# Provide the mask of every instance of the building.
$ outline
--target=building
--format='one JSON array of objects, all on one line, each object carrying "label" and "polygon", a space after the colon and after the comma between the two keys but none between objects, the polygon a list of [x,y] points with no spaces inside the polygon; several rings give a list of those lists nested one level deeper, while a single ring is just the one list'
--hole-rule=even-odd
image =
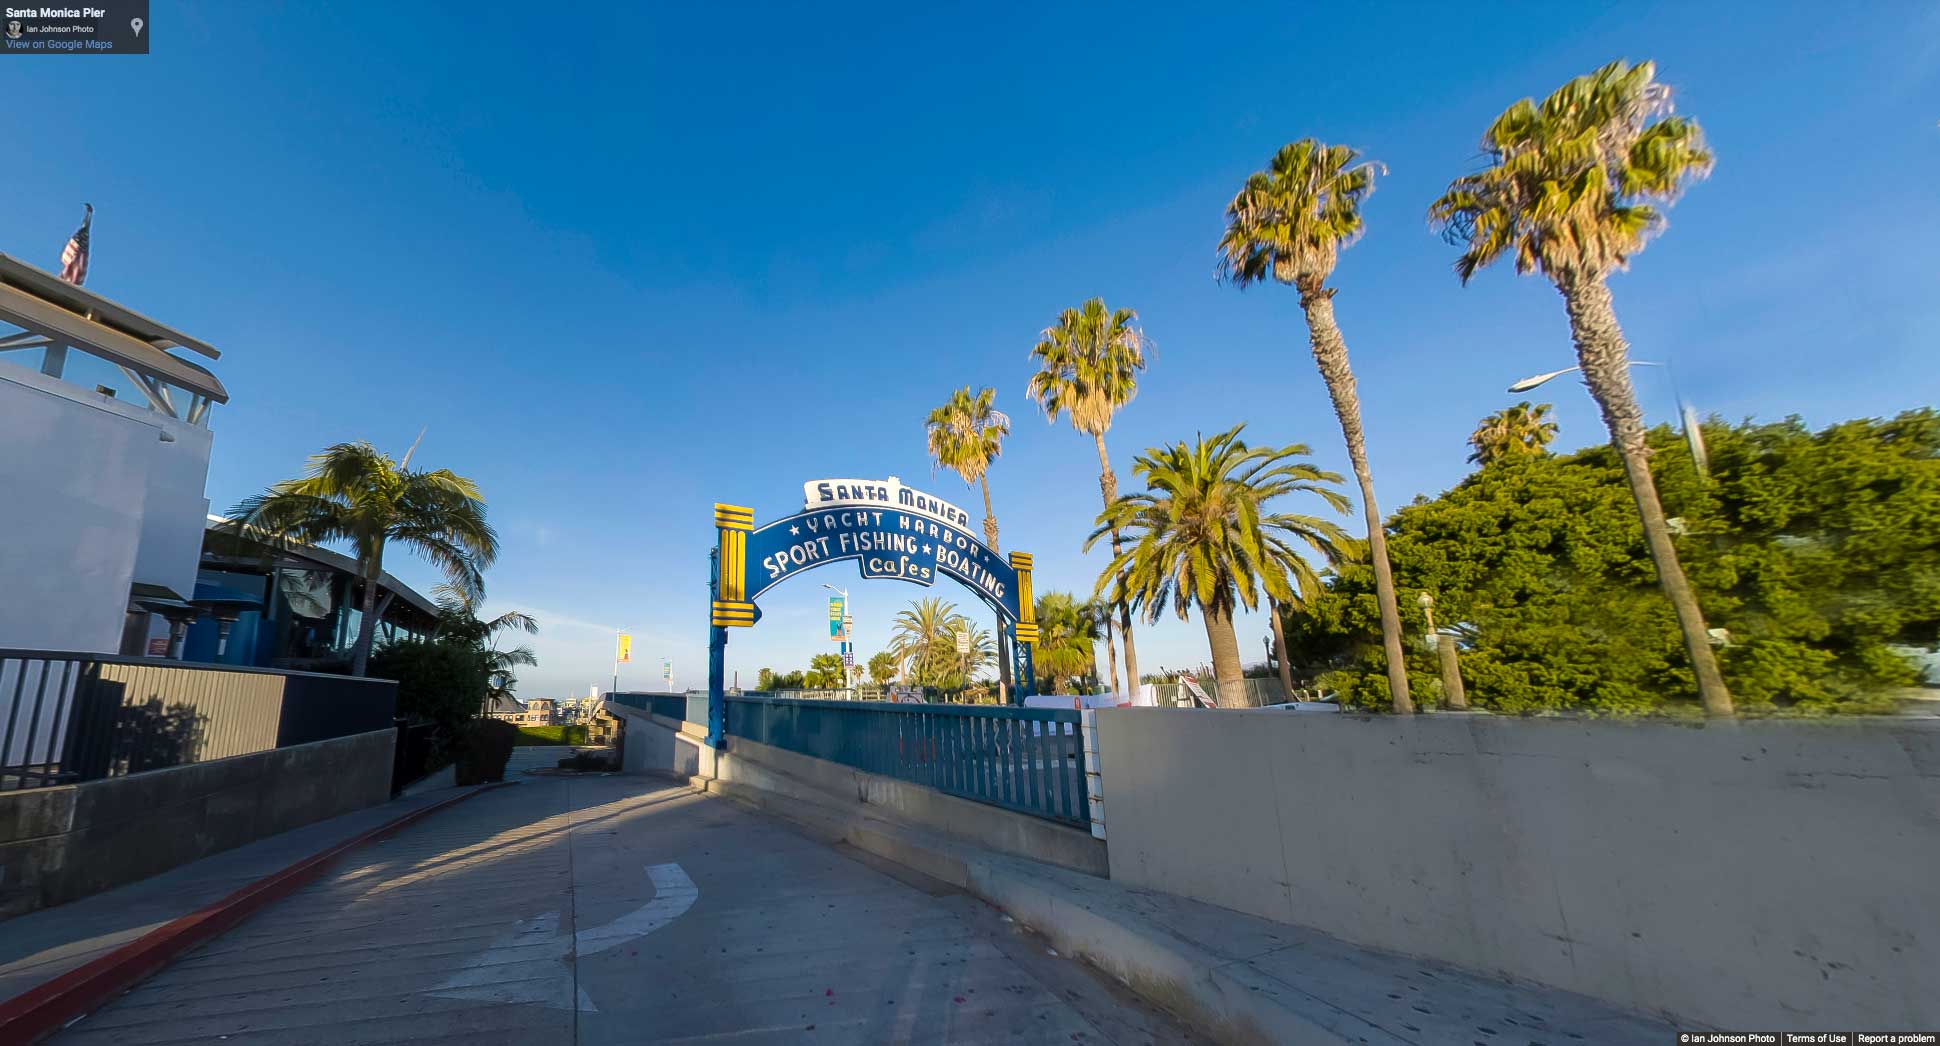
[{"label": "building", "polygon": [[209,416],[230,397],[220,380],[188,355],[214,361],[222,354],[210,345],[19,260],[0,253],[0,446],[0,596],[0,647],[168,656],[198,612],[193,604],[207,506],[205,486],[212,441]]},{"label": "building", "polygon": [[[352,557],[309,545],[276,547],[235,534],[221,516],[207,518],[191,604],[195,615],[186,632],[179,656],[188,661],[301,670],[338,670],[349,663],[361,623],[361,583]],[[428,636],[438,623],[437,605],[387,572],[382,576],[377,641]]]}]

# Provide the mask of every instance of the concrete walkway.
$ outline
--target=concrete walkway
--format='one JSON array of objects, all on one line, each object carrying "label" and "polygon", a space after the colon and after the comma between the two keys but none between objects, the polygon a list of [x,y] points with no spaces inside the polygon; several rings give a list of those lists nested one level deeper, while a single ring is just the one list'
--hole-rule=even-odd
[{"label": "concrete walkway", "polygon": [[199,949],[52,1040],[58,1043],[425,1043],[936,1042],[1193,1042],[1186,1032],[1077,963],[1049,956],[1043,943],[970,896],[869,855],[816,842],[776,822],[664,780],[629,776],[536,777],[473,798],[348,855],[326,876]]},{"label": "concrete walkway", "polygon": [[316,823],[199,860],[164,873],[73,902],[0,922],[0,1000],[12,998],[286,867],[404,815],[471,790],[446,787],[431,790]]}]

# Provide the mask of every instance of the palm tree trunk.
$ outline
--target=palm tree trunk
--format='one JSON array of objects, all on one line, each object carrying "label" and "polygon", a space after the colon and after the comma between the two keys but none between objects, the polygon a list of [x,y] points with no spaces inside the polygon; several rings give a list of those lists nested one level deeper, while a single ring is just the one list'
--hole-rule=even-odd
[{"label": "palm tree trunk", "polygon": [[[1119,628],[1124,644],[1127,693],[1136,701],[1139,688],[1139,679],[1129,604],[1121,601],[1117,607],[1120,619]],[[1110,464],[1102,433],[1093,435],[1101,464],[1100,484],[1105,506],[1109,507],[1117,498],[1117,482],[1115,473]],[[1111,536],[1111,550],[1115,562],[1120,553],[1122,542],[1120,534],[1115,528]],[[1116,688],[1116,664],[1113,668],[1114,692],[1118,692]]]},{"label": "palm tree trunk", "polygon": [[1118,688],[1119,674],[1114,639],[1113,641],[1114,625],[1107,611],[1103,621],[1107,654],[1107,663],[1111,692],[1115,694],[1123,693]]},{"label": "palm tree trunk", "polygon": [[1280,606],[1271,602],[1269,608],[1272,630],[1279,667],[1279,676],[1286,694],[1286,700],[1293,700],[1292,679],[1288,657]]},{"label": "palm tree trunk", "polygon": [[[998,649],[1000,696],[1000,703],[1011,703],[1013,688],[1009,631],[1000,617],[998,623]],[[993,552],[999,551],[998,534],[998,525],[992,509],[987,475],[980,477],[981,490],[986,513],[983,524],[986,543]]]},{"label": "palm tree trunk", "polygon": [[1676,614],[1706,713],[1716,716],[1732,715],[1733,705],[1716,660],[1699,603],[1680,565],[1649,466],[1642,413],[1635,399],[1628,375],[1627,345],[1614,313],[1613,301],[1605,283],[1599,278],[1557,282],[1565,301],[1582,374],[1603,415],[1621,459],[1640,515],[1643,532],[1663,589]]},{"label": "palm tree trunk", "polygon": [[1367,458],[1355,380],[1349,364],[1347,349],[1335,321],[1331,301],[1334,291],[1323,287],[1319,280],[1305,280],[1299,284],[1301,303],[1308,322],[1312,353],[1328,389],[1341,426],[1352,468],[1361,490],[1371,559],[1374,570],[1384,651],[1394,712],[1411,715],[1415,710],[1409,691],[1396,596],[1381,517],[1377,507]]},{"label": "palm tree trunk", "polygon": [[1243,674],[1233,621],[1231,613],[1201,606],[1218,688],[1218,702],[1221,707],[1248,707]]},{"label": "palm tree trunk", "polygon": [[381,576],[381,570],[374,569],[364,580],[363,589],[360,599],[360,620],[358,634],[353,650],[352,676],[365,677],[376,630],[377,577]]}]

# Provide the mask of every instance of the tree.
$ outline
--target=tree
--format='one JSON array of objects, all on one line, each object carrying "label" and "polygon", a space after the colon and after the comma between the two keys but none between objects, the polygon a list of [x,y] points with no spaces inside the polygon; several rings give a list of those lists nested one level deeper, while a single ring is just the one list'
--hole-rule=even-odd
[{"label": "tree", "polygon": [[1309,453],[1305,445],[1251,448],[1239,438],[1243,424],[1209,439],[1147,450],[1135,464],[1149,491],[1120,497],[1104,511],[1085,548],[1119,528],[1131,542],[1099,578],[1098,590],[1119,584],[1154,623],[1169,600],[1181,620],[1196,602],[1204,623],[1222,702],[1236,705],[1243,699],[1245,683],[1232,619],[1239,607],[1256,608],[1260,590],[1281,603],[1310,598],[1322,590],[1317,572],[1297,549],[1303,545],[1331,564],[1356,545],[1337,524],[1314,516],[1266,512],[1265,503],[1286,495],[1312,494],[1340,513],[1351,503],[1333,487],[1342,477],[1295,460]]},{"label": "tree", "polygon": [[1096,674],[1095,644],[1100,635],[1102,622],[1109,619],[1109,613],[1099,613],[1099,606],[1089,602],[1081,603],[1069,593],[1046,592],[1035,600],[1035,616],[1039,629],[1039,640],[1034,651],[1033,663],[1038,682],[1053,694],[1071,693],[1071,687]]},{"label": "tree", "polygon": [[1305,138],[1280,148],[1265,170],[1251,175],[1226,209],[1227,229],[1219,244],[1221,277],[1242,287],[1269,279],[1296,287],[1306,317],[1312,354],[1329,391],[1361,494],[1372,564],[1378,584],[1383,636],[1393,708],[1400,713],[1413,712],[1404,660],[1401,628],[1387,550],[1367,456],[1357,390],[1344,339],[1335,320],[1332,301],[1336,291],[1324,284],[1335,268],[1339,252],[1363,232],[1361,205],[1372,191],[1379,164],[1361,161],[1355,149]]},{"label": "tree", "polygon": [[[998,525],[992,509],[987,475],[990,466],[1001,453],[1003,440],[1010,432],[1010,418],[994,408],[994,389],[987,387],[973,394],[968,386],[954,392],[948,400],[929,414],[926,423],[927,445],[934,467],[948,468],[955,472],[968,484],[980,485],[986,514],[983,527],[987,545],[995,552],[999,549]],[[1000,645],[1002,655],[999,664],[1000,679],[1007,695],[1011,687],[1009,643],[1006,639]]]},{"label": "tree", "polygon": [[847,670],[840,655],[824,653],[812,656],[809,670],[804,678],[805,685],[810,689],[830,689],[845,688],[847,684]]},{"label": "tree", "polygon": [[[977,627],[968,619],[956,611],[955,605],[939,597],[924,597],[897,614],[892,624],[892,637],[889,653],[897,660],[904,681],[927,688],[955,689],[961,686],[990,660],[993,650],[989,632]],[[958,653],[957,636],[966,630],[971,634],[970,651],[966,656]]]},{"label": "tree", "polygon": [[536,635],[540,629],[536,619],[520,611],[507,611],[488,620],[479,617],[477,597],[451,584],[440,584],[434,591],[437,601],[439,620],[433,634],[436,639],[473,646],[483,654],[488,670],[487,707],[499,699],[512,699],[516,689],[515,667],[538,665],[536,656],[529,646],[521,646],[507,650],[499,649],[499,636],[505,632],[518,631]]},{"label": "tree", "polygon": [[1495,461],[1521,455],[1545,455],[1559,428],[1550,417],[1552,405],[1547,403],[1534,405],[1525,400],[1509,408],[1495,412],[1481,420],[1469,441],[1475,450],[1467,460],[1485,466]]},{"label": "tree", "polygon": [[[1932,650],[1940,621],[1940,534],[1929,522],[1940,513],[1940,413],[1920,409],[1889,420],[1852,420],[1813,433],[1795,419],[1773,424],[1702,425],[1713,465],[1707,480],[1694,469],[1688,442],[1664,425],[1647,433],[1653,471],[1666,505],[1691,537],[1684,563],[1711,596],[1716,622],[1729,639],[1720,667],[1740,707],[1814,713],[1891,711],[1897,691],[1918,681],[1905,650]],[[1388,521],[1397,580],[1404,589],[1434,592],[1438,620],[1462,634],[1464,673],[1474,705],[1508,713],[1570,708],[1622,715],[1700,710],[1677,618],[1657,586],[1623,464],[1615,448],[1604,444],[1569,455],[1509,458],[1474,473],[1448,492],[1404,508]],[[1293,659],[1359,705],[1377,701],[1381,669],[1369,646],[1378,635],[1370,572],[1347,560],[1321,597],[1285,621]],[[1413,668],[1425,688],[1435,675],[1425,650]]]},{"label": "tree", "polygon": [[[1104,505],[1109,506],[1118,496],[1117,480],[1103,439],[1117,412],[1136,395],[1138,375],[1145,367],[1146,338],[1136,325],[1138,315],[1131,309],[1110,310],[1100,298],[1089,299],[1077,308],[1064,310],[1054,325],[1044,331],[1032,354],[1039,368],[1029,381],[1027,395],[1037,401],[1051,423],[1063,412],[1077,431],[1093,438],[1100,462],[1100,487]],[[1136,688],[1138,676],[1136,652],[1131,629],[1131,608],[1122,601],[1117,603],[1119,630],[1124,642],[1126,679]],[[1118,671],[1111,645],[1111,622],[1108,615],[1103,626],[1112,691],[1118,692]],[[1110,548],[1115,557],[1121,550],[1122,538],[1114,533]]]},{"label": "tree", "polygon": [[365,676],[377,621],[393,594],[378,598],[386,549],[393,541],[410,548],[443,572],[449,584],[476,599],[483,595],[482,572],[497,557],[497,536],[485,519],[483,498],[475,482],[447,470],[413,471],[408,468],[409,456],[400,464],[365,442],[335,444],[310,459],[308,476],[276,484],[265,492],[245,499],[230,510],[228,529],[239,536],[252,531],[277,545],[345,542],[351,546],[362,585],[359,632],[353,652],[352,675]]},{"label": "tree", "polygon": [[875,655],[868,660],[868,670],[871,680],[878,685],[885,685],[894,682],[898,673],[897,661],[894,654],[885,651]]},{"label": "tree", "polygon": [[1659,581],[1676,614],[1705,708],[1711,715],[1730,715],[1733,704],[1711,646],[1702,610],[1681,565],[1649,467],[1643,418],[1628,376],[1628,346],[1616,318],[1606,277],[1622,268],[1666,222],[1658,205],[1673,201],[1686,183],[1709,174],[1714,161],[1696,122],[1672,114],[1671,88],[1655,80],[1653,62],[1631,65],[1621,60],[1566,83],[1539,105],[1526,98],[1508,108],[1486,131],[1482,145],[1493,161],[1484,171],[1457,178],[1428,211],[1448,241],[1465,248],[1454,268],[1464,284],[1482,268],[1511,253],[1519,274],[1539,272],[1551,279],[1563,297],[1583,378],[1598,404],[1624,467]]},{"label": "tree", "polygon": [[456,736],[467,720],[477,716],[490,686],[490,668],[480,649],[470,644],[443,639],[421,639],[407,638],[388,643],[371,657],[371,665],[382,677],[398,681],[397,714],[412,720],[436,723],[441,740],[447,743]]}]

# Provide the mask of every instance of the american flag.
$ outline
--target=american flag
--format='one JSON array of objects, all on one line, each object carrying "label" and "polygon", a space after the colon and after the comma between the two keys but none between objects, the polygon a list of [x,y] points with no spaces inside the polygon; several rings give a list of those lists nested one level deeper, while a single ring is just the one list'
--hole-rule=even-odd
[{"label": "american flag", "polygon": [[90,231],[92,216],[92,204],[86,204],[86,214],[83,222],[64,247],[61,256],[61,279],[77,286],[84,284],[88,271],[90,248]]}]

